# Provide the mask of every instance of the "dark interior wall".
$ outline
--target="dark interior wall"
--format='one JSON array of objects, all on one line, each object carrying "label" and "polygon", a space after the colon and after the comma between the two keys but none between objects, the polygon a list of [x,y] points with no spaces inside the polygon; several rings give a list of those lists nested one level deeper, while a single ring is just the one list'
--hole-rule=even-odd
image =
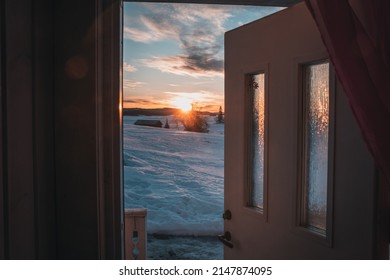
[{"label": "dark interior wall", "polygon": [[54,112],[54,77],[53,73],[54,63],[53,56],[54,52],[53,47],[53,4],[53,0],[34,0],[32,7],[32,15],[33,13],[32,25],[34,29],[32,46],[34,62],[32,72],[34,82],[33,89],[33,115],[34,121],[33,126],[34,144],[33,148],[34,168],[34,182],[35,204],[34,206],[36,218],[35,219],[37,229],[35,241],[37,245],[37,258],[42,259],[55,258],[57,254],[56,223],[55,183],[54,138],[54,120],[53,116]]},{"label": "dark interior wall", "polygon": [[122,252],[121,149],[120,86],[120,0],[89,0],[83,1],[55,0],[7,0],[0,2],[0,107],[0,259],[79,259],[122,258]]},{"label": "dark interior wall", "polygon": [[4,99],[5,97],[3,87],[4,85],[3,80],[3,76],[5,73],[3,65],[4,58],[4,47],[3,45],[5,41],[3,37],[4,31],[3,32],[4,22],[4,0],[0,4],[0,259],[5,259],[5,247],[4,216],[5,218],[4,211],[5,210],[4,203],[4,185],[5,181],[4,174],[4,166],[5,152],[3,140],[5,136],[4,130],[5,128],[3,113],[5,112],[4,107]]},{"label": "dark interior wall", "polygon": [[[34,225],[36,217],[34,202],[35,198],[34,187],[34,142],[33,128],[34,124],[33,107],[33,78],[33,66],[34,62],[32,45],[33,29],[32,1],[23,1],[24,3],[13,1],[6,1],[6,54],[6,88],[7,99],[6,103],[7,133],[7,163],[8,225],[9,258],[34,258],[36,254],[35,241],[36,233]],[[13,27],[12,32],[8,29],[8,25]]]},{"label": "dark interior wall", "polygon": [[121,199],[121,160],[120,83],[120,4],[119,0],[89,0],[79,1],[60,0],[55,2],[54,63],[55,82],[54,91],[56,186],[57,216],[58,258],[71,259],[121,258],[123,249],[121,237],[123,209]]},{"label": "dark interior wall", "polygon": [[0,227],[2,245],[0,256],[4,258],[15,259],[44,259],[56,257],[55,230],[53,138],[52,95],[53,91],[52,66],[53,45],[52,41],[51,0],[23,0],[21,1],[2,1],[1,30],[1,51],[2,61],[1,65],[2,93],[1,99],[2,105],[1,117],[2,159],[2,195]]},{"label": "dark interior wall", "polygon": [[55,1],[55,104],[55,144],[57,201],[58,243],[58,251],[60,258],[69,259],[95,259],[98,254],[98,235],[97,204],[98,199],[96,187],[98,178],[96,153],[97,147],[96,139],[97,129],[96,109],[97,71],[97,56],[95,23],[96,17],[95,0],[87,0],[83,1]]}]

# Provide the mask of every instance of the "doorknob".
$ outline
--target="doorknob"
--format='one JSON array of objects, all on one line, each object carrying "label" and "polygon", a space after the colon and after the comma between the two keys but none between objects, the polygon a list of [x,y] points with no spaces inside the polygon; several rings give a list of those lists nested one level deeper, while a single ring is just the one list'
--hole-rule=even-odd
[{"label": "doorknob", "polygon": [[229,231],[228,231],[223,235],[218,235],[218,239],[226,246],[230,248],[233,248],[233,243],[231,241],[231,235]]},{"label": "doorknob", "polygon": [[225,211],[222,216],[224,220],[231,220],[232,218],[232,214],[230,210],[229,209]]}]

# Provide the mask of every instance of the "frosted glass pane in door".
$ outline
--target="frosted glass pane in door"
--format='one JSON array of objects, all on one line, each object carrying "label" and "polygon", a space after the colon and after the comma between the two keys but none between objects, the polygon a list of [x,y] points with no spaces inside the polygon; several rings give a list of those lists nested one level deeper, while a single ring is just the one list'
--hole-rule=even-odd
[{"label": "frosted glass pane in door", "polygon": [[264,199],[264,151],[265,115],[265,73],[251,75],[250,80],[250,91],[252,95],[252,144],[252,179],[251,202],[251,206],[263,209]]},{"label": "frosted glass pane in door", "polygon": [[326,231],[327,201],[328,177],[328,146],[329,124],[329,63],[322,63],[320,64],[306,66],[305,73],[306,103],[306,180],[304,193],[305,209],[305,220],[307,226],[313,227],[322,231]]}]

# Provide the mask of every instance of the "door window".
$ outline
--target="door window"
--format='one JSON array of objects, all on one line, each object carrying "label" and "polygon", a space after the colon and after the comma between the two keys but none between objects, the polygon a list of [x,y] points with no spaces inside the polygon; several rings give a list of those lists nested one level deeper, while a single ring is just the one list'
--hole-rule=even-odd
[{"label": "door window", "polygon": [[248,75],[248,89],[250,113],[250,124],[249,135],[250,133],[249,142],[250,142],[249,147],[248,159],[250,160],[249,165],[249,185],[248,206],[256,208],[263,212],[264,205],[264,201],[265,155],[265,77],[265,73],[259,73],[257,74],[252,74]]},{"label": "door window", "polygon": [[326,235],[327,226],[328,178],[329,154],[329,119],[330,115],[329,110],[329,62],[324,62],[313,64],[303,66],[303,121],[303,159],[302,202],[301,225],[302,225],[323,235]]}]

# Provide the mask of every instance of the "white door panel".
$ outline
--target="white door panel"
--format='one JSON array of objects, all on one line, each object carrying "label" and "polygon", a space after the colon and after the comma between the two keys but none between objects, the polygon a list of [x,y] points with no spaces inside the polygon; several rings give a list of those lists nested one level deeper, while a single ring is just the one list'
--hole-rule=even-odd
[{"label": "white door panel", "polygon": [[[306,146],[302,132],[305,126],[304,118],[305,114],[303,102],[302,65],[323,62],[328,56],[314,22],[303,3],[268,17],[226,33],[225,38],[225,98],[226,102],[225,129],[225,209],[231,210],[232,218],[225,220],[225,231],[230,232],[233,248],[225,247],[225,259],[335,259],[374,258],[375,250],[374,238],[376,230],[373,220],[375,209],[375,185],[376,171],[358,130],[342,91],[331,70],[329,76],[329,150],[327,208],[325,223],[327,227],[325,233],[312,228],[309,224],[303,224],[303,220],[309,220],[310,211],[302,210],[302,203],[306,203],[301,186],[307,173],[303,171],[305,158],[302,153]],[[249,197],[252,181],[251,146],[252,132],[250,107],[252,103],[248,95],[248,76],[263,72],[265,76],[265,142],[264,165],[264,205],[263,210],[250,206]]]}]

